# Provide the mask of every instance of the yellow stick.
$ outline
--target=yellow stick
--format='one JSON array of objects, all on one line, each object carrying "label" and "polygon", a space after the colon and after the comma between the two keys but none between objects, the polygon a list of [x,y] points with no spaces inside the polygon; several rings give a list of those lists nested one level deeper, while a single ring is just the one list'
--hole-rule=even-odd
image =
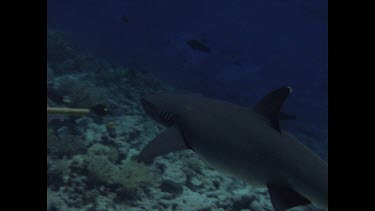
[{"label": "yellow stick", "polygon": [[56,114],[73,115],[86,115],[90,113],[90,109],[85,109],[67,108],[61,108],[47,107],[47,114]]}]

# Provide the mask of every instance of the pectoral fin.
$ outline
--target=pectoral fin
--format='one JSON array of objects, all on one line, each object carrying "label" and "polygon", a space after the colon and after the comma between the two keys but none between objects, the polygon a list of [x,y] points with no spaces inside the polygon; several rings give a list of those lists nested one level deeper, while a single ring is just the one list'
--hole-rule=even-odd
[{"label": "pectoral fin", "polygon": [[187,147],[183,138],[177,126],[172,126],[167,129],[160,134],[147,145],[146,146],[141,152],[137,159],[138,159],[139,162],[150,163],[156,157],[170,152],[182,150],[187,149]]},{"label": "pectoral fin", "polygon": [[312,202],[310,201],[301,195],[290,188],[286,186],[270,184],[268,185],[267,185],[270,197],[273,207],[276,211],[284,211],[291,208],[302,205],[306,205]]}]

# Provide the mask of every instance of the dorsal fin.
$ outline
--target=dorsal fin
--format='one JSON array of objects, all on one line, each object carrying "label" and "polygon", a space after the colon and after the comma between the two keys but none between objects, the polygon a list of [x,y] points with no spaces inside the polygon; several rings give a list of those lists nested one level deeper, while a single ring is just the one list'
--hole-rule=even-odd
[{"label": "dorsal fin", "polygon": [[279,124],[279,114],[282,106],[284,102],[289,95],[292,91],[292,88],[287,86],[288,87],[283,87],[276,90],[275,90],[264,97],[254,106],[254,110],[261,114],[269,120],[272,127],[280,132],[281,132]]}]

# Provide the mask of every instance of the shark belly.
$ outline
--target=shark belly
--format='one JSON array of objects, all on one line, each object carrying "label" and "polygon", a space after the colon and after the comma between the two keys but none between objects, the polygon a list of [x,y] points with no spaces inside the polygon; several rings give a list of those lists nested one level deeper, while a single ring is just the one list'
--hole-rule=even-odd
[{"label": "shark belly", "polygon": [[[191,146],[192,149],[209,165],[216,169],[221,173],[241,179],[255,187],[264,187],[269,179],[269,175],[275,175],[277,174],[264,167],[267,161],[265,156],[261,149],[255,145],[251,147],[247,146],[249,142],[247,134],[242,134],[237,130],[233,130],[220,122],[213,120],[211,123],[201,121],[198,126],[195,122],[194,127],[188,125],[184,125],[182,130],[187,141]],[[207,132],[214,129],[216,131]],[[216,133],[221,130],[220,134]]]},{"label": "shark belly", "polygon": [[284,146],[290,146],[289,149],[292,149],[290,155],[297,159],[292,159],[287,163],[288,167],[288,182],[294,190],[298,192],[302,195],[309,199],[312,203],[318,207],[328,209],[328,167],[327,163],[320,158],[309,149],[301,143],[294,137],[285,132],[283,136],[287,138],[285,142]]},{"label": "shark belly", "polygon": [[204,160],[207,164],[225,175],[234,177],[243,180],[249,184],[255,187],[266,187],[266,179],[263,175],[265,174],[255,168],[246,164],[240,162],[236,159],[232,157],[229,157],[229,155],[233,155],[232,153],[228,154],[222,153],[214,153],[201,150],[195,151],[203,161]]},{"label": "shark belly", "polygon": [[307,162],[305,166],[309,166],[311,168],[304,171],[302,175],[301,173],[296,174],[294,171],[290,177],[289,182],[293,189],[310,200],[316,207],[328,209],[328,166],[324,163],[319,160],[311,160],[313,161]]}]

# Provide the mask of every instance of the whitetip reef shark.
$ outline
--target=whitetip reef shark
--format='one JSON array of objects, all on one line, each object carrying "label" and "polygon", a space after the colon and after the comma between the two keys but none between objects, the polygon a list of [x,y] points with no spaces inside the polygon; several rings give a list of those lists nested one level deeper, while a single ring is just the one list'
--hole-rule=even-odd
[{"label": "whitetip reef shark", "polygon": [[279,122],[281,106],[292,91],[291,87],[282,87],[265,96],[253,107],[244,107],[225,102],[191,94],[159,94],[145,97],[140,100],[145,111],[151,118],[167,127],[162,133],[153,140],[143,149],[138,157],[139,162],[150,163],[156,157],[167,153],[181,150],[190,149],[197,153],[201,158],[218,170],[243,180],[255,187],[267,187],[273,208],[277,211],[284,211],[294,207],[311,203],[320,208],[328,209],[328,164],[309,149],[293,136],[280,129]]}]

